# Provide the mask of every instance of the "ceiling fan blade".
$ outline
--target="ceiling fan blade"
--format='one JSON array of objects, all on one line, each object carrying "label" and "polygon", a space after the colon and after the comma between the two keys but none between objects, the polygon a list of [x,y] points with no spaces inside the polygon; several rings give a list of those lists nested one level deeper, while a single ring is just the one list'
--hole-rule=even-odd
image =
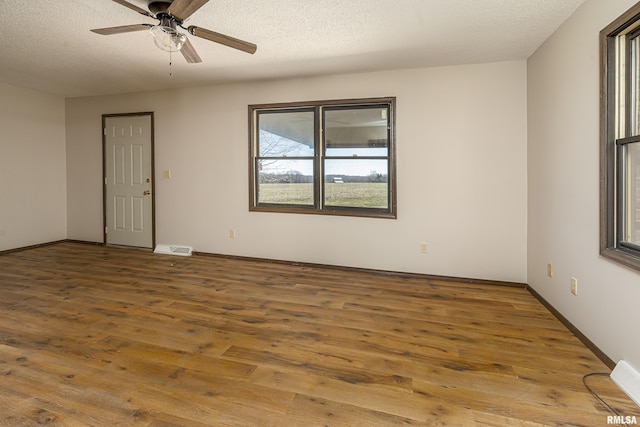
[{"label": "ceiling fan blade", "polygon": [[111,0],[126,7],[137,12],[146,16],[154,17],[153,16],[149,11],[148,11],[132,4],[124,0]]},{"label": "ceiling fan blade", "polygon": [[196,26],[189,26],[188,29],[189,33],[195,36],[199,37],[236,49],[252,54],[256,53],[257,47],[255,44],[251,43],[225,35]]},{"label": "ceiling fan blade", "polygon": [[187,38],[180,50],[183,55],[185,59],[188,63],[201,63],[202,60],[191,43],[188,38]]},{"label": "ceiling fan blade", "polygon": [[182,21],[186,19],[190,16],[201,7],[210,0],[174,0],[168,8],[168,12],[173,16]]},{"label": "ceiling fan blade", "polygon": [[133,25],[129,25],[96,29],[91,29],[92,32],[103,35],[108,35],[124,33],[147,30],[153,26],[150,24],[135,24]]}]

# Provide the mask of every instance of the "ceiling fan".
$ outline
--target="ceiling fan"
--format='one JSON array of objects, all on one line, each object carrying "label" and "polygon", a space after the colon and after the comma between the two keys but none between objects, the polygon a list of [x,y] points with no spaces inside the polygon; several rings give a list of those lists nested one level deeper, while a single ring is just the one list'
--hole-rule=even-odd
[{"label": "ceiling fan", "polygon": [[192,35],[252,54],[256,52],[257,46],[251,43],[196,26],[183,27],[183,22],[202,6],[210,0],[148,0],[148,11],[124,0],[111,0],[143,15],[159,20],[158,25],[146,24],[138,24],[104,28],[92,29],[92,32],[103,35],[109,35],[146,30],[150,30],[158,47],[168,52],[180,51],[188,63],[200,63],[202,60],[185,34],[177,30],[182,28]]}]

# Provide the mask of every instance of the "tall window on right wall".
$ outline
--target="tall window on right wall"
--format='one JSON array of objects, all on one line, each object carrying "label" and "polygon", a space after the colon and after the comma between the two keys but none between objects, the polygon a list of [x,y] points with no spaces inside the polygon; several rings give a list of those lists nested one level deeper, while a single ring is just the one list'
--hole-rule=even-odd
[{"label": "tall window on right wall", "polygon": [[602,255],[634,268],[640,270],[640,2],[600,32],[601,71],[600,199],[600,247]]}]

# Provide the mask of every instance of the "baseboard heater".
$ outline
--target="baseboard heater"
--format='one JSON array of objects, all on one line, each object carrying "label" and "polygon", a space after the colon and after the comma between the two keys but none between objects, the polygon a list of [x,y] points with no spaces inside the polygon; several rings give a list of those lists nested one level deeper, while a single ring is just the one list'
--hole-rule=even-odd
[{"label": "baseboard heater", "polygon": [[610,375],[611,380],[633,400],[636,404],[640,406],[640,373],[633,368],[633,367],[623,360],[619,361]]},{"label": "baseboard heater", "polygon": [[157,244],[154,253],[163,254],[175,255],[184,256],[192,256],[193,248],[189,246],[170,245],[164,244]]}]

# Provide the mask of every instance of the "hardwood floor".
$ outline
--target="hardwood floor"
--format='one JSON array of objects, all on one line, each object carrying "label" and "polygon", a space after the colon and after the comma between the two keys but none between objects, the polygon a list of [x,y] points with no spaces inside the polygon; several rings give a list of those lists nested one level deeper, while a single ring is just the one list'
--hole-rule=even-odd
[{"label": "hardwood floor", "polygon": [[[449,282],[331,269],[199,256],[187,257],[157,255],[141,250],[102,247],[67,242],[0,256],[0,426],[267,426],[540,426],[545,425],[604,426],[610,413],[588,393],[581,381],[584,373],[609,370],[525,289]],[[624,415],[640,417],[640,409],[605,377],[591,377],[588,384]]]}]

